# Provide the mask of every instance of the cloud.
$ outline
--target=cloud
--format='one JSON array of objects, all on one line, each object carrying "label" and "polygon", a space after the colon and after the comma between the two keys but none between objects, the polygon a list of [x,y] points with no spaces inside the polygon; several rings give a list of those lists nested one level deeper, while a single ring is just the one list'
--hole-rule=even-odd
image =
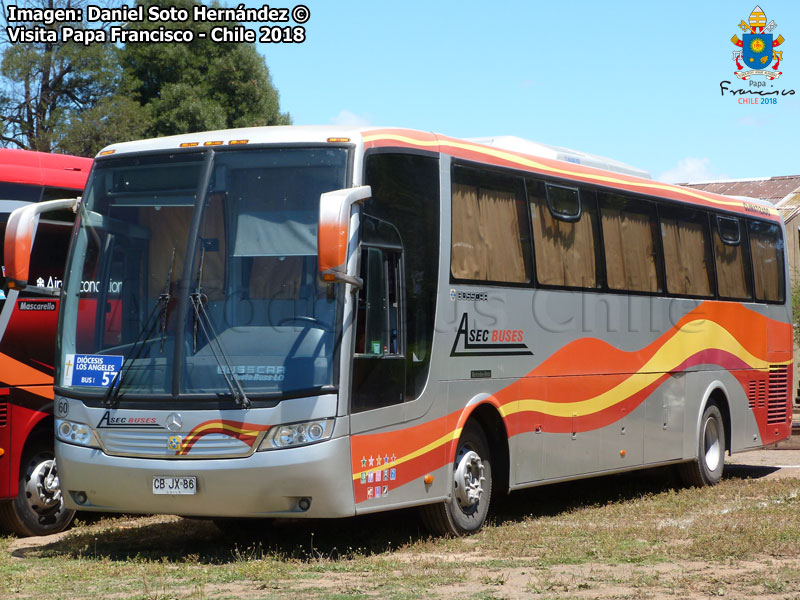
[{"label": "cloud", "polygon": [[369,117],[358,115],[350,111],[343,109],[334,117],[329,122],[334,125],[362,127],[371,125]]},{"label": "cloud", "polygon": [[766,119],[752,116],[747,116],[737,119],[736,123],[739,125],[750,128],[754,127],[758,127],[760,128],[765,126],[767,122]]},{"label": "cloud", "polygon": [[719,173],[714,170],[711,165],[711,160],[707,158],[687,157],[679,160],[677,166],[670,169],[660,174],[656,179],[670,183],[686,183],[706,181],[723,180],[729,177],[725,174]]}]

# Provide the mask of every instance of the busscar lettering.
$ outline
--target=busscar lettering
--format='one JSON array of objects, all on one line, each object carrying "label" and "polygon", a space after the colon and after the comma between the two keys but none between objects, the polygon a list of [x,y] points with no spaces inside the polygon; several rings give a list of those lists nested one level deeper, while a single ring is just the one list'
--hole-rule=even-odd
[{"label": "busscar lettering", "polygon": [[764,215],[769,215],[770,213],[769,208],[762,206],[746,202],[744,202],[743,206],[746,211]]}]

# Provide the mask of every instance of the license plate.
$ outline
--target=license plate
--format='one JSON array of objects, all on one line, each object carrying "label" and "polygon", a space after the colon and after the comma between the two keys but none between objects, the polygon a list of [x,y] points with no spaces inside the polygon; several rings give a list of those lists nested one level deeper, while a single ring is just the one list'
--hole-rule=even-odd
[{"label": "license plate", "polygon": [[153,476],[152,489],[153,494],[184,495],[192,495],[196,493],[197,489],[197,480],[195,476],[172,477],[170,476]]}]

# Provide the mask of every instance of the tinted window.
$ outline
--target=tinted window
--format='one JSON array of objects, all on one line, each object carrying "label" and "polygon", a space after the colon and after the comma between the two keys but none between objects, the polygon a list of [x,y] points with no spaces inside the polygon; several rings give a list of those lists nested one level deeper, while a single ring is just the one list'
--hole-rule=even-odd
[{"label": "tinted window", "polygon": [[453,171],[452,196],[452,233],[451,274],[457,279],[506,283],[525,283],[531,280],[530,237],[521,179],[464,168],[456,167]]},{"label": "tinted window", "polygon": [[558,199],[554,202],[554,195],[549,193],[549,203],[545,196],[545,183],[529,179],[526,183],[530,202],[535,254],[537,281],[544,285],[590,288],[595,288],[599,286],[597,241],[598,237],[594,192],[573,189],[548,187],[551,191],[555,188]]},{"label": "tinted window", "polygon": [[663,290],[659,274],[659,245],[658,241],[655,208],[651,203],[608,193],[600,193],[599,196],[607,280],[610,289],[655,293]]},{"label": "tinted window", "polygon": [[748,225],[751,256],[752,255],[755,294],[757,299],[762,301],[783,302],[785,297],[783,238],[779,226],[762,222],[750,221]]},{"label": "tinted window", "polygon": [[745,300],[752,298],[752,287],[750,279],[749,258],[744,234],[739,219],[735,218],[717,216],[711,220],[717,226],[712,226],[712,233],[717,279],[718,293],[723,298]]},{"label": "tinted window", "polygon": [[406,399],[412,400],[420,394],[426,382],[433,336],[439,253],[439,164],[437,159],[418,155],[381,153],[369,155],[366,162],[365,180],[372,187],[372,197],[365,205],[364,212],[389,222],[397,228],[403,244],[404,283],[406,315]]},{"label": "tinted window", "polygon": [[708,227],[708,219],[705,212],[662,206],[659,210],[664,257],[667,292],[671,294],[710,297],[715,296],[714,287],[712,258]]}]

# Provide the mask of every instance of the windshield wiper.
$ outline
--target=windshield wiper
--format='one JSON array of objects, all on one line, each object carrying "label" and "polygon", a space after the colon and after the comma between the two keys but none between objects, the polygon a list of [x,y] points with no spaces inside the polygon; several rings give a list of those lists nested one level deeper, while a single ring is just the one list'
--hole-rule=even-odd
[{"label": "windshield wiper", "polygon": [[173,247],[167,279],[164,290],[159,296],[144,325],[119,370],[113,378],[105,395],[104,403],[108,408],[116,405],[121,387],[131,369],[134,362],[139,359],[145,344],[150,338],[156,324],[160,322],[161,342],[161,350],[163,354],[169,302],[171,298],[170,289],[175,258],[175,247]]},{"label": "windshield wiper", "polygon": [[200,258],[198,270],[196,291],[189,296],[194,311],[193,334],[193,351],[197,353],[197,339],[198,325],[207,339],[209,348],[215,360],[236,404],[250,409],[251,403],[237,377],[226,353],[222,346],[212,321],[205,307],[207,296],[201,292],[201,283],[203,272],[205,249],[204,241],[201,237],[201,245]]}]

